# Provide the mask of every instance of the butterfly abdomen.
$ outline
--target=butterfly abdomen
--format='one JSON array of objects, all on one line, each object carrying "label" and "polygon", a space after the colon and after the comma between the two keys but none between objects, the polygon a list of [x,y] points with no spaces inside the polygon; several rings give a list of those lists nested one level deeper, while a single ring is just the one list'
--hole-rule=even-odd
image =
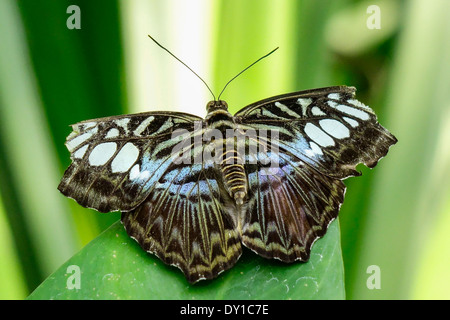
[{"label": "butterfly abdomen", "polygon": [[227,150],[223,155],[223,159],[221,164],[221,168],[223,179],[224,184],[226,189],[231,197],[235,200],[236,204],[241,205],[243,204],[243,201],[247,193],[247,179],[243,164],[242,158],[235,148],[234,150]]}]

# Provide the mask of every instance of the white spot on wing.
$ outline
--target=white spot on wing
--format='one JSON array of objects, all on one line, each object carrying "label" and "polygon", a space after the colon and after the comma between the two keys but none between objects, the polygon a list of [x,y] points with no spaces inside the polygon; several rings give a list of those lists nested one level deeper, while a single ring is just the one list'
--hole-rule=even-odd
[{"label": "white spot on wing", "polygon": [[119,130],[117,128],[113,128],[108,131],[106,136],[104,137],[107,138],[114,138],[119,136]]},{"label": "white spot on wing", "polygon": [[321,109],[315,106],[311,109],[312,114],[315,116],[322,116],[326,115]]},{"label": "white spot on wing", "polygon": [[319,155],[323,155],[322,149],[315,143],[311,141],[309,144],[310,144],[310,146],[311,150],[314,155],[318,154]]},{"label": "white spot on wing", "polygon": [[340,94],[338,93],[332,93],[328,95],[329,100],[330,99],[339,100],[340,98]]},{"label": "white spot on wing", "polygon": [[136,164],[131,168],[129,176],[131,180],[134,180],[138,178],[140,174],[140,165],[138,164]]},{"label": "white spot on wing", "polygon": [[360,124],[355,120],[347,117],[343,117],[344,120],[348,123],[354,128],[358,126]]},{"label": "white spot on wing", "polygon": [[[90,138],[97,132],[97,127],[95,127],[96,130],[92,130],[88,132],[82,134],[66,142],[66,145],[69,151],[71,152],[75,149],[81,144]],[[69,135],[68,139],[72,136],[72,135],[73,134]]]},{"label": "white spot on wing", "polygon": [[327,101],[327,103],[330,107],[334,108],[338,107],[336,106],[339,104],[334,101]]},{"label": "white spot on wing", "polygon": [[136,161],[139,155],[139,150],[132,142],[128,142],[121,149],[113,160],[111,164],[111,170],[113,173],[120,172],[125,172],[130,169],[130,168]]},{"label": "white spot on wing", "polygon": [[295,118],[297,118],[299,115],[295,112],[291,110],[285,105],[279,102],[275,102],[275,106],[281,110],[282,112],[286,113],[291,116]]},{"label": "white spot on wing", "polygon": [[82,123],[84,131],[85,130],[93,127],[98,123],[94,122],[85,122],[87,123]]},{"label": "white spot on wing", "polygon": [[139,136],[142,134],[142,133],[154,119],[154,116],[150,116],[143,121],[141,123],[133,132],[134,135]]},{"label": "white spot on wing", "polygon": [[353,116],[362,120],[367,120],[371,117],[365,112],[355,108],[344,105],[337,104],[337,103],[333,101],[329,101],[327,102],[329,106],[349,115]]},{"label": "white spot on wing", "polygon": [[87,143],[86,145],[77,150],[74,154],[74,157],[79,159],[83,158],[84,155],[88,148],[88,147]]},{"label": "white spot on wing", "polygon": [[79,134],[78,127],[74,126],[73,128],[74,132],[73,130],[66,139],[68,141],[72,139],[78,135]]},{"label": "white spot on wing", "polygon": [[113,142],[109,142],[105,143],[102,143],[96,146],[91,152],[89,156],[89,161],[90,165],[95,166],[99,166],[105,164],[114,154],[117,148],[117,144]]},{"label": "white spot on wing", "polygon": [[296,102],[302,106],[306,107],[310,105],[312,103],[312,99],[310,98],[299,98]]},{"label": "white spot on wing", "polygon": [[351,99],[347,101],[350,104],[354,105],[354,106],[362,108],[372,112],[372,110],[367,106],[361,102],[355,99]]},{"label": "white spot on wing", "polygon": [[306,134],[307,134],[309,138],[318,144],[323,147],[333,146],[335,143],[333,139],[318,127],[311,123],[307,123],[305,126],[304,130]]},{"label": "white spot on wing", "polygon": [[306,115],[306,111],[308,106],[312,103],[312,99],[308,98],[299,98],[297,101],[297,103],[301,105],[302,109],[303,116],[304,115]]},{"label": "white spot on wing", "polygon": [[273,118],[283,119],[283,118],[274,114],[265,108],[262,108],[262,115],[267,116]]},{"label": "white spot on wing", "polygon": [[319,123],[322,129],[330,135],[336,138],[341,139],[346,138],[350,136],[350,132],[348,128],[345,125],[334,119],[324,119],[319,121]]}]

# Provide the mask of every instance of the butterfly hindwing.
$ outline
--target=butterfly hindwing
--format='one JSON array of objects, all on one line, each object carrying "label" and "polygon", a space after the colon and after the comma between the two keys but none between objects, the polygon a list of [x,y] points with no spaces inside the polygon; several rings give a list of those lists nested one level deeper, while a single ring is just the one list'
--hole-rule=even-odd
[{"label": "butterfly hindwing", "polygon": [[74,131],[67,138],[66,145],[71,153],[72,163],[66,171],[58,188],[65,195],[74,199],[83,206],[106,212],[120,210],[127,211],[134,208],[145,199],[150,192],[151,188],[172,162],[171,150],[178,143],[177,139],[171,139],[173,133],[177,130],[193,131],[195,121],[201,121],[201,118],[187,114],[171,112],[164,113],[158,112],[149,112],[138,114],[97,119],[81,122],[72,126]]},{"label": "butterfly hindwing", "polygon": [[316,239],[324,235],[330,222],[336,218],[344,198],[345,186],[340,180],[323,175],[293,155],[285,153],[278,153],[278,167],[269,167],[266,161],[261,161],[266,156],[259,152],[257,164],[246,164],[249,185],[248,198],[242,232],[242,240],[243,244],[265,258],[276,258],[285,262],[292,262],[296,260],[305,261],[309,259],[311,246]]},{"label": "butterfly hindwing", "polygon": [[254,103],[240,110],[235,116],[238,122],[244,128],[262,129],[276,131],[278,135],[279,147],[283,151],[292,153],[321,172],[339,179],[360,175],[356,168],[356,164],[363,163],[372,168],[376,165],[380,158],[386,155],[390,146],[396,143],[397,139],[378,123],[376,116],[371,109],[355,99],[355,88],[351,87],[340,86],[323,88],[304,91],[277,96]]},{"label": "butterfly hindwing", "polygon": [[154,253],[167,264],[176,266],[182,270],[189,282],[193,283],[203,279],[211,279],[215,277],[221,272],[232,267],[241,255],[241,241],[240,236],[229,216],[235,208],[233,206],[227,207],[220,188],[214,167],[210,166],[205,168],[202,164],[195,164],[188,166],[180,164],[171,166],[169,170],[160,179],[148,198],[136,209],[122,214],[122,222],[129,235],[136,240],[145,251]]}]

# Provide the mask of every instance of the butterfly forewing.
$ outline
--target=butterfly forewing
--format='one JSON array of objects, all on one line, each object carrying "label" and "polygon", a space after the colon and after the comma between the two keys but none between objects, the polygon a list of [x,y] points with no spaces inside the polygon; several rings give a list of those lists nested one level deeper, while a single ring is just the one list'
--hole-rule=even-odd
[{"label": "butterfly forewing", "polygon": [[341,86],[316,89],[278,96],[260,101],[243,108],[235,116],[240,124],[245,128],[263,129],[277,131],[279,135],[277,144],[282,151],[293,153],[300,159],[325,174],[342,179],[347,177],[361,175],[355,168],[357,164],[363,163],[372,168],[377,164],[378,160],[386,155],[390,146],[396,143],[397,139],[379,124],[375,114],[371,109],[355,99],[355,88]]},{"label": "butterfly forewing", "polygon": [[81,122],[72,126],[74,131],[67,138],[66,145],[71,153],[72,163],[66,171],[58,188],[65,195],[74,199],[83,206],[105,212],[121,210],[126,211],[131,210],[145,200],[154,185],[172,162],[172,156],[171,151],[178,141],[171,138],[175,130],[183,130],[193,133],[195,122],[203,119],[192,115],[172,112],[165,113],[155,112],[104,118]]}]

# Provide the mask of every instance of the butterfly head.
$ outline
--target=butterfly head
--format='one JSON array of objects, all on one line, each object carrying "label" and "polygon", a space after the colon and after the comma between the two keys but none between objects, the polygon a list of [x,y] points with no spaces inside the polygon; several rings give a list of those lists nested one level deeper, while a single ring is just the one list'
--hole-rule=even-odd
[{"label": "butterfly head", "polygon": [[207,112],[209,113],[213,111],[221,109],[222,110],[228,110],[228,106],[226,102],[222,100],[215,100],[208,102],[208,103],[206,107]]}]

